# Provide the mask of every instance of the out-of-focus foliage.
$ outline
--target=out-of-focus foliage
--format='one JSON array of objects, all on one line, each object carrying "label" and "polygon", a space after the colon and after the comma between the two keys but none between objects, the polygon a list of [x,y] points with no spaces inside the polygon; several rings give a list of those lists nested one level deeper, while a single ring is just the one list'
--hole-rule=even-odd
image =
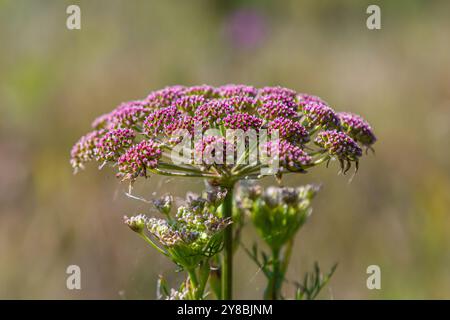
[{"label": "out-of-focus foliage", "polygon": [[[450,151],[447,146],[450,133],[450,46],[448,39],[450,3],[443,1],[376,1],[382,11],[382,30],[366,29],[366,7],[374,1],[181,1],[75,1],[82,9],[82,30],[66,30],[66,7],[74,1],[2,0],[0,7],[0,298],[155,298],[158,273],[173,268],[171,263],[148,248],[123,225],[121,216],[135,212],[153,214],[149,206],[125,197],[127,187],[105,172],[90,170],[74,177],[68,160],[71,146],[80,135],[87,131],[91,119],[125,101],[145,96],[150,91],[169,85],[247,83],[255,86],[280,85],[321,96],[337,109],[358,113],[368,119],[377,134],[376,155],[368,157],[350,184],[348,176],[334,177],[338,171],[319,169],[310,174],[282,178],[285,184],[292,186],[308,183],[323,183],[323,189],[315,201],[313,214],[298,236],[287,278],[300,280],[316,259],[324,270],[330,270],[336,261],[340,266],[319,298],[450,298],[450,196]],[[242,251],[238,251],[235,296],[240,299],[261,296],[265,280]],[[137,182],[134,192],[146,198],[155,198],[169,192],[183,196],[187,190],[200,192],[203,182],[155,177],[145,183]],[[69,291],[66,287],[66,267],[72,264],[80,265],[82,275],[82,291]],[[382,275],[382,290],[366,289],[366,267],[372,264],[380,265]],[[257,234],[245,232],[241,242],[253,243]],[[180,282],[169,273],[165,276],[170,284]],[[296,289],[293,284],[288,295],[294,295]],[[276,182],[267,178],[266,185]]]}]

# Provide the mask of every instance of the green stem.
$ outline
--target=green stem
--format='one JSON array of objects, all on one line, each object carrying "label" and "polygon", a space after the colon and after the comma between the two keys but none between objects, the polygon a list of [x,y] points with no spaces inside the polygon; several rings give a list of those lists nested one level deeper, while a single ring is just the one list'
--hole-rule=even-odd
[{"label": "green stem", "polygon": [[200,272],[199,270],[200,275],[199,291],[199,295],[200,299],[203,299],[203,297],[206,285],[208,281],[210,273],[210,266],[209,261],[205,261],[200,267]]},{"label": "green stem", "polygon": [[280,286],[282,279],[281,268],[279,256],[279,249],[273,249],[272,252],[272,271],[265,294],[265,298],[269,300],[278,300],[279,298],[279,293],[281,285]]},{"label": "green stem", "polygon": [[213,264],[210,268],[209,285],[209,286],[212,291],[216,297],[217,300],[221,300],[222,298],[221,281],[221,271],[220,267],[221,263],[221,260],[219,255],[213,257],[212,262],[213,260]]},{"label": "green stem", "polygon": [[187,271],[188,273],[192,288],[193,297],[195,300],[199,300],[202,298],[198,296],[201,294],[199,288],[199,284],[195,270],[196,269],[188,269]]},{"label": "green stem", "polygon": [[203,178],[208,177],[213,178],[216,176],[213,176],[206,174],[185,173],[179,172],[173,172],[169,171],[161,170],[157,168],[153,168],[155,169],[151,169],[151,171],[157,174],[168,176],[188,177],[194,177],[199,178],[197,177]]},{"label": "green stem", "polygon": [[158,246],[149,238],[142,232],[138,232],[139,235],[148,243],[159,252],[164,255],[167,256],[169,255],[162,249]]},{"label": "green stem", "polygon": [[170,163],[166,163],[160,162],[159,166],[164,169],[171,169],[186,172],[198,174],[203,174],[205,173],[192,167],[187,166],[175,165]]},{"label": "green stem", "polygon": [[283,276],[283,278],[287,271],[287,270],[290,260],[292,253],[293,246],[294,242],[294,239],[292,238],[288,241],[287,246],[284,255],[283,261],[282,263],[281,272]]},{"label": "green stem", "polygon": [[[233,274],[232,270],[233,266],[232,264],[233,252],[233,237],[232,224],[224,230],[224,246],[222,266],[222,299],[227,300],[232,300],[232,278]],[[232,218],[233,192],[234,185],[232,184],[227,187],[227,192],[226,196],[222,205],[222,218]]]}]

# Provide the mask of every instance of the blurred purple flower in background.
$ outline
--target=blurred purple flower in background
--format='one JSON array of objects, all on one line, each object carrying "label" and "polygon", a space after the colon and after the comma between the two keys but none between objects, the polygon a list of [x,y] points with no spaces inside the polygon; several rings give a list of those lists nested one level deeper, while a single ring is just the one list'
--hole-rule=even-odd
[{"label": "blurred purple flower in background", "polygon": [[224,28],[225,36],[233,47],[239,49],[252,49],[261,46],[267,36],[268,30],[268,25],[266,16],[260,11],[254,8],[239,8],[231,13],[230,15],[225,18]]}]

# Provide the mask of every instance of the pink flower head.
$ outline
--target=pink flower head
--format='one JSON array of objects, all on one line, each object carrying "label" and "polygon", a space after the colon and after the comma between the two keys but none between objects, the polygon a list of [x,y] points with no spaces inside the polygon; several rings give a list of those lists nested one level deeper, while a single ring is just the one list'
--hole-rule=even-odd
[{"label": "pink flower head", "polygon": [[118,109],[111,114],[109,120],[109,126],[107,127],[114,128],[131,128],[144,120],[151,113],[150,109],[140,106],[130,106]]},{"label": "pink flower head", "polygon": [[192,116],[188,115],[183,115],[168,124],[164,127],[164,133],[168,136],[172,135],[173,134],[178,130],[184,129],[186,130],[191,134],[193,134],[194,130],[194,119]]},{"label": "pink flower head", "polygon": [[254,110],[257,99],[249,96],[234,96],[229,98],[224,99],[224,101],[235,109],[235,110],[248,112]]},{"label": "pink flower head", "polygon": [[273,96],[278,96],[289,97],[293,99],[295,99],[296,95],[296,93],[294,90],[278,86],[274,86],[276,87],[264,87],[258,90],[259,94],[259,95],[264,96],[268,95]]},{"label": "pink flower head", "polygon": [[254,116],[247,113],[233,113],[226,116],[223,120],[224,127],[227,129],[240,129],[244,131],[251,129],[258,131],[260,129],[263,122],[259,117]]},{"label": "pink flower head", "polygon": [[[283,170],[300,171],[336,157],[343,166],[358,161],[361,149],[357,143],[369,149],[376,139],[371,127],[364,119],[357,115],[345,112],[337,113],[319,97],[300,93],[288,88],[277,86],[258,88],[246,85],[227,84],[216,88],[205,84],[191,87],[171,86],[152,92],[144,99],[122,103],[111,112],[98,117],[92,124],[95,130],[80,139],[72,148],[70,162],[75,171],[83,167],[84,163],[93,159],[103,163],[116,162],[115,168],[119,170],[118,176],[133,181],[139,176],[147,176],[147,169],[170,176],[184,176],[212,178],[218,183],[222,180],[238,180],[245,176],[253,177],[261,166],[255,164],[262,160],[254,151],[254,142],[264,139],[266,131],[274,139],[279,139],[280,161]],[[165,158],[160,161],[162,145],[168,153],[179,150],[191,153],[194,146],[195,157],[205,155],[210,158],[200,163],[188,158],[186,165]],[[274,154],[275,142],[266,145],[265,140],[257,146],[267,146]],[[316,137],[312,146],[311,137],[322,131]],[[314,155],[314,163],[306,151]],[[206,133],[218,135],[204,137]]]},{"label": "pink flower head", "polygon": [[98,161],[106,162],[107,161],[115,161],[119,157],[121,152],[131,146],[135,138],[135,134],[133,130],[120,128],[121,129],[115,129],[108,131],[97,141],[96,146],[96,156]]},{"label": "pink flower head", "polygon": [[156,110],[147,117],[143,124],[143,129],[146,134],[151,137],[159,134],[164,132],[166,126],[174,122],[180,118],[182,114],[175,106],[171,106]]},{"label": "pink flower head", "polygon": [[230,103],[227,99],[214,99],[216,100],[211,100],[196,109],[194,119],[197,121],[203,121],[207,119],[209,123],[213,124],[217,124],[217,125],[222,123],[222,119],[236,110]]},{"label": "pink flower head", "polygon": [[371,127],[363,118],[355,114],[346,112],[341,112],[337,114],[340,120],[341,126],[344,130],[346,132],[354,139],[364,145],[369,147],[377,141],[377,140]]},{"label": "pink flower head", "polygon": [[290,106],[281,101],[273,100],[269,100],[263,103],[257,110],[258,114],[262,117],[267,120],[272,120],[279,117],[290,118],[297,118],[298,116],[297,112]]},{"label": "pink flower head", "polygon": [[278,130],[278,132],[280,139],[289,141],[295,144],[301,144],[305,143],[309,141],[309,134],[306,128],[302,126],[299,122],[287,118],[279,117],[268,123],[268,131],[270,135],[274,130]]},{"label": "pink flower head", "polygon": [[251,86],[241,85],[230,84],[219,87],[217,90],[220,96],[223,97],[244,96],[255,97],[257,94],[257,89]]},{"label": "pink flower head", "polygon": [[319,133],[314,141],[317,145],[326,150],[327,150],[330,155],[336,157],[340,160],[349,161],[358,161],[358,159],[362,154],[362,150],[354,140],[349,136],[345,133],[334,130],[328,130]]},{"label": "pink flower head", "polygon": [[217,92],[216,88],[213,87],[208,85],[198,85],[200,86],[196,86],[188,87],[183,90],[183,94],[187,96],[192,95],[198,95],[202,96],[206,98],[212,98],[217,96]]},{"label": "pink flower head", "polygon": [[79,139],[72,148],[71,153],[71,158],[70,163],[74,169],[75,173],[80,169],[84,169],[84,163],[88,162],[96,158],[96,146],[99,140],[105,132],[105,130],[97,130],[89,133]]},{"label": "pink flower head", "polygon": [[288,95],[277,93],[271,93],[273,94],[269,94],[261,96],[260,99],[261,104],[271,103],[272,102],[281,103],[293,110],[297,111],[298,107],[297,103],[294,97]]},{"label": "pink flower head", "polygon": [[322,127],[326,129],[331,129],[339,127],[339,119],[333,109],[327,105],[323,103],[312,102],[303,106],[303,113],[305,117],[308,126],[311,128],[318,126]]},{"label": "pink flower head", "polygon": [[173,86],[171,87],[167,87],[163,89],[150,93],[144,101],[148,107],[154,109],[158,109],[167,107],[171,106],[174,101],[183,95],[183,92],[186,88],[182,86]]},{"label": "pink flower head", "polygon": [[320,97],[303,93],[301,93],[297,95],[297,100],[300,107],[301,108],[306,105],[310,103],[321,103],[327,105],[327,103],[323,100]]},{"label": "pink flower head", "polygon": [[159,144],[151,140],[143,140],[138,144],[131,147],[119,158],[118,163],[119,173],[118,171],[118,176],[123,178],[123,180],[127,180],[134,181],[138,176],[147,177],[148,175],[147,170],[156,168],[159,160],[162,154],[160,149]]},{"label": "pink flower head", "polygon": [[193,114],[196,109],[200,106],[206,103],[207,100],[201,95],[188,95],[179,98],[175,101],[174,105],[180,110],[188,113]]},{"label": "pink flower head", "polygon": [[[204,119],[196,119],[189,115],[182,115],[182,116],[170,123],[166,125],[164,129],[164,133],[169,140],[168,143],[172,145],[175,145],[181,142],[187,133],[192,137],[195,133],[196,129],[201,131],[203,133],[209,129],[209,123]],[[199,120],[201,122],[195,122]]]},{"label": "pink flower head", "polygon": [[299,147],[294,145],[287,141],[283,140],[279,140],[274,142],[271,141],[266,144],[267,151],[270,161],[279,161],[280,172],[287,171],[302,171],[311,163],[312,159],[306,152]]},{"label": "pink flower head", "polygon": [[151,110],[145,107],[145,102],[140,100],[131,101],[122,103],[115,109],[111,112],[100,116],[93,121],[92,126],[95,129],[106,129],[119,128],[121,127],[126,128],[130,128],[138,122],[144,120]]}]

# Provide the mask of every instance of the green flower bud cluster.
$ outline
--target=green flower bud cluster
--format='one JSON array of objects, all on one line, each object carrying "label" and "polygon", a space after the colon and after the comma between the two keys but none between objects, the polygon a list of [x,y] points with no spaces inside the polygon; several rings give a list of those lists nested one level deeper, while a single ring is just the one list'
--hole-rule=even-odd
[{"label": "green flower bud cluster", "polygon": [[251,219],[259,234],[270,247],[274,250],[278,250],[291,239],[293,238],[298,230],[305,222],[312,210],[311,206],[311,202],[318,190],[318,186],[307,185],[295,188],[283,187],[270,187],[263,191],[258,187],[254,187],[248,190],[241,201],[241,207],[249,212]]},{"label": "green flower bud cluster", "polygon": [[285,277],[292,253],[295,234],[304,223],[312,212],[311,203],[319,188],[313,185],[308,185],[295,188],[285,187],[270,187],[264,190],[259,186],[248,187],[242,191],[238,203],[238,207],[240,211],[250,216],[254,226],[261,237],[267,244],[270,248],[270,254],[259,250],[256,242],[251,250],[244,248],[249,257],[253,260],[263,273],[267,279],[267,284],[264,294],[264,299],[271,299],[275,300],[283,297],[282,292],[282,287],[286,279]]},{"label": "green flower bud cluster", "polygon": [[[170,213],[172,206],[172,197],[168,195],[164,196],[160,199],[153,201],[154,205],[161,213],[165,215],[165,218],[148,217],[141,215],[129,218],[125,218],[125,222],[133,231],[137,232],[161,252],[168,256],[177,264],[181,267],[187,270],[196,268],[202,261],[215,255],[222,249],[222,232],[227,226],[231,224],[231,219],[223,219],[216,214],[217,207],[223,194],[222,190],[212,191],[206,193],[204,197],[192,195],[188,195],[184,205],[178,207],[175,215],[173,217]],[[152,237],[150,238],[145,235],[145,227]],[[155,239],[159,244],[153,243]]]}]

